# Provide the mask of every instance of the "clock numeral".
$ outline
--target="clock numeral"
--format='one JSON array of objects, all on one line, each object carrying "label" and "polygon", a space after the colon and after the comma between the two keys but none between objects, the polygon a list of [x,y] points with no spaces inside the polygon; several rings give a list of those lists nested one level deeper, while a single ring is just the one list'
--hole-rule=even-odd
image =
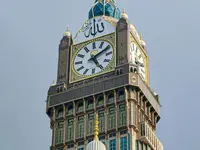
[{"label": "clock numeral", "polygon": [[101,42],[100,46],[99,47],[101,50],[104,44],[104,42]]},{"label": "clock numeral", "polygon": [[105,48],[108,50],[112,47],[109,45]]},{"label": "clock numeral", "polygon": [[144,76],[140,73],[140,77],[141,76],[143,80],[145,80]]},{"label": "clock numeral", "polygon": [[95,68],[92,69],[92,74],[95,74]]},{"label": "clock numeral", "polygon": [[96,49],[96,43],[95,42],[91,45],[93,45],[93,49]]},{"label": "clock numeral", "polygon": [[142,55],[141,54],[137,57],[140,59],[141,59]]},{"label": "clock numeral", "polygon": [[136,46],[136,54],[138,50],[138,49]]},{"label": "clock numeral", "polygon": [[84,49],[88,54],[89,50],[86,46]]},{"label": "clock numeral", "polygon": [[79,71],[85,68],[82,66],[76,70]]},{"label": "clock numeral", "polygon": [[110,59],[104,59],[104,62],[110,62]]},{"label": "clock numeral", "polygon": [[89,70],[90,69],[86,69],[83,74],[85,75]]},{"label": "clock numeral", "polygon": [[106,57],[107,56],[112,54],[112,50],[111,52],[106,53]]},{"label": "clock numeral", "polygon": [[101,65],[98,67],[101,69],[103,69],[103,66]]},{"label": "clock numeral", "polygon": [[84,58],[85,55],[79,54],[76,56],[83,58]]},{"label": "clock numeral", "polygon": [[141,68],[141,72],[145,74],[145,71],[142,69]]},{"label": "clock numeral", "polygon": [[79,62],[75,62],[75,65],[82,64],[82,61],[77,61]]}]

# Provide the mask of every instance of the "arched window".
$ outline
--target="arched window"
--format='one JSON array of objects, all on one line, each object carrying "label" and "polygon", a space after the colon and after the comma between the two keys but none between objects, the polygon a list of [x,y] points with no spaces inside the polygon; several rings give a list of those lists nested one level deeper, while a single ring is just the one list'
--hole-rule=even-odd
[{"label": "arched window", "polygon": [[90,114],[88,114],[88,134],[90,135],[94,133],[94,114],[92,113]]},{"label": "arched window", "polygon": [[121,104],[123,105],[119,105],[119,126],[123,126],[126,125],[126,118],[127,120],[126,111],[125,104]]},{"label": "arched window", "polygon": [[114,94],[112,93],[111,92],[108,96],[107,102],[110,103],[114,102]]},{"label": "arched window", "polygon": [[73,114],[73,104],[69,104],[71,105],[68,105],[67,110],[67,115],[69,115]]},{"label": "arched window", "polygon": [[109,112],[108,121],[108,128],[111,129],[115,128],[116,124],[115,123],[115,117],[116,119],[115,114],[115,109],[116,108],[113,107],[109,108]]},{"label": "arched window", "polygon": [[77,112],[82,112],[83,110],[83,103],[81,101],[78,105],[77,110]]},{"label": "arched window", "polygon": [[125,94],[123,90],[122,89],[119,93],[118,97],[119,99],[119,101],[124,100],[125,100]]},{"label": "arched window", "polygon": [[63,122],[58,122],[56,129],[56,144],[58,144],[63,143],[64,131],[64,129]]},{"label": "arched window", "polygon": [[99,122],[99,132],[103,132],[105,129],[105,125],[104,114],[104,110],[102,110],[98,112]]},{"label": "arched window", "polygon": [[127,136],[123,136],[125,137],[121,137],[120,140],[120,150],[127,150],[128,148],[128,143]]},{"label": "arched window", "polygon": [[80,138],[84,136],[84,117],[82,116],[80,117],[78,117],[78,127],[77,132],[78,130],[77,134],[77,137]]},{"label": "arched window", "polygon": [[56,118],[59,119],[57,118],[62,118],[63,116],[63,111],[60,107],[57,112]]},{"label": "arched window", "polygon": [[131,67],[130,70],[131,73],[135,72],[134,71],[133,67]]},{"label": "arched window", "polygon": [[94,12],[94,16],[100,16],[104,14],[104,7],[102,3],[98,3],[94,8],[93,10]]},{"label": "arched window", "polygon": [[109,140],[109,150],[116,150],[116,139],[112,138]]},{"label": "arched window", "polygon": [[67,131],[68,129],[67,135],[68,133],[67,139],[68,141],[72,141],[74,138],[74,119],[72,118],[70,119],[68,119],[68,124],[67,129],[68,127]]},{"label": "arched window", "polygon": [[93,109],[94,105],[93,104],[93,99],[89,99],[87,102],[87,109]]},{"label": "arched window", "polygon": [[101,106],[104,105],[104,100],[103,96],[99,96],[97,100],[97,106]]}]

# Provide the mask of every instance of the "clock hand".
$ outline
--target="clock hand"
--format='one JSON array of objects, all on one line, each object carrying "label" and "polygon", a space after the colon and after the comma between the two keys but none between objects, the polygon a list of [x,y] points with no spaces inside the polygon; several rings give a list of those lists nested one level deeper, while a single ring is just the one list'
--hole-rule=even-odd
[{"label": "clock hand", "polygon": [[96,58],[100,55],[112,47],[110,46],[109,44],[106,48],[94,56]]},{"label": "clock hand", "polygon": [[106,51],[112,47],[109,45],[105,48],[105,49],[96,54],[97,55],[91,56],[91,58],[87,61],[91,61],[94,57],[96,60],[96,58]]},{"label": "clock hand", "polygon": [[103,69],[103,66],[99,64],[99,63],[96,58],[91,57],[93,58],[92,59],[98,68],[99,67],[101,69]]}]

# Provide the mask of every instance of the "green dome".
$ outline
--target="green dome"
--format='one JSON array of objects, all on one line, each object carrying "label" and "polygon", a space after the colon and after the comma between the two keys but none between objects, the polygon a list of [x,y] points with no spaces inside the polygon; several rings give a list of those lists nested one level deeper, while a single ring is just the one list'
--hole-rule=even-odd
[{"label": "green dome", "polygon": [[95,4],[94,5],[89,12],[89,19],[90,19],[97,16],[101,16],[103,15],[112,17],[118,19],[120,19],[121,13],[118,7],[116,6],[115,1],[115,0],[95,0]]}]

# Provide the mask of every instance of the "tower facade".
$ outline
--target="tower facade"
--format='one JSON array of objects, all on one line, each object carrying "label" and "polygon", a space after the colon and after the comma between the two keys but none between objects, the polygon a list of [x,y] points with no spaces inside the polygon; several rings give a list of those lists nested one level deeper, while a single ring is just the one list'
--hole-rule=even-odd
[{"label": "tower facade", "polygon": [[107,150],[163,150],[163,146],[155,134],[156,124],[160,119],[160,106],[159,96],[151,90],[149,82],[149,71],[147,49],[144,41],[133,26],[128,19],[128,15],[124,12],[121,13],[114,0],[96,0],[89,12],[89,18],[78,32],[74,36],[67,30],[64,34],[59,46],[59,53],[57,82],[50,87],[48,92],[47,105],[46,111],[50,119],[50,126],[52,130],[52,141],[51,150],[85,150],[88,143],[93,140],[94,134],[94,124],[95,114],[99,115],[99,140],[105,144]]}]

